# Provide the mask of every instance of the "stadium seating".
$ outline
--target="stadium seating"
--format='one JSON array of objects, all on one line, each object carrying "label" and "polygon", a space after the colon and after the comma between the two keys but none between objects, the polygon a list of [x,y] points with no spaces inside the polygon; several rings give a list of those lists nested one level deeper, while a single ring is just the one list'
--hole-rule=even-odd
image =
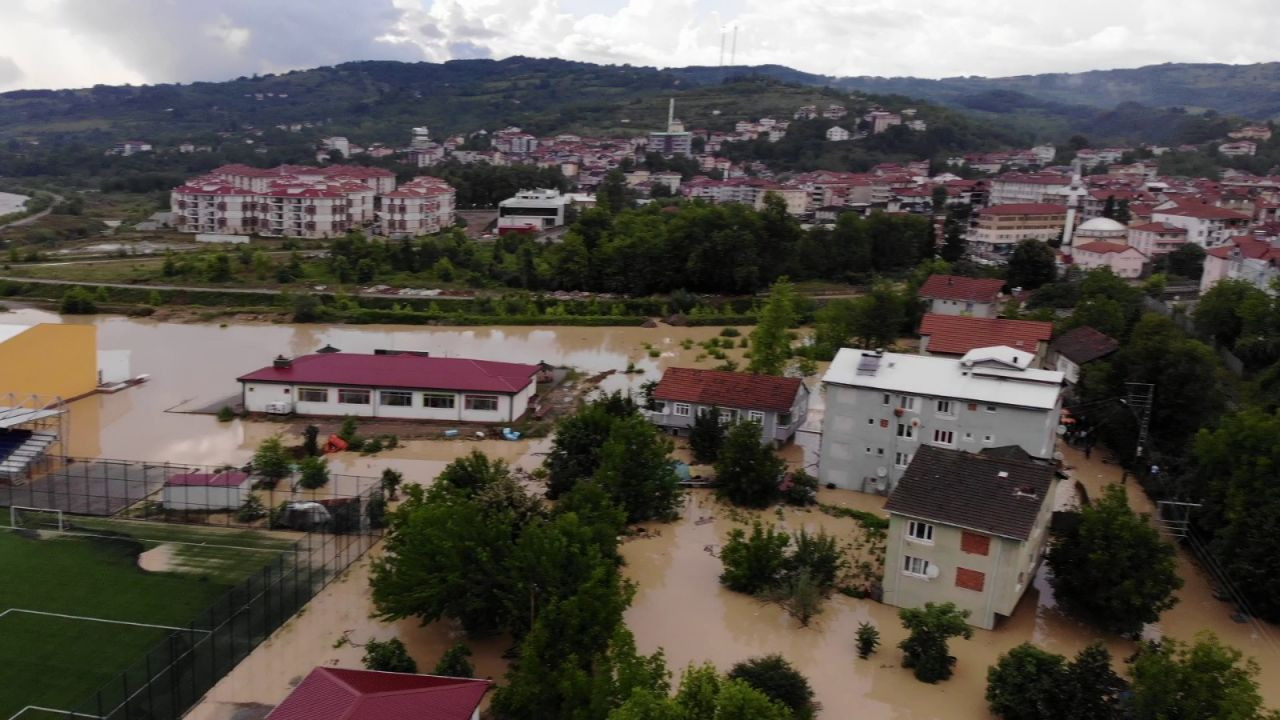
[{"label": "stadium seating", "polygon": [[31,463],[38,459],[57,438],[56,433],[36,432],[25,430],[0,430],[0,480],[12,480],[22,475]]}]

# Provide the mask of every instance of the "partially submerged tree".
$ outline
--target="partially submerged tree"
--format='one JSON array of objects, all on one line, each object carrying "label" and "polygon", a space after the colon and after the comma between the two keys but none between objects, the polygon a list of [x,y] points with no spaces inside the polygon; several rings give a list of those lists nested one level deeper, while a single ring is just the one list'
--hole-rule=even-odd
[{"label": "partially submerged tree", "polygon": [[948,640],[954,636],[969,639],[972,635],[972,630],[967,623],[970,611],[957,609],[953,602],[938,604],[930,602],[923,608],[904,608],[899,611],[899,616],[910,635],[898,645],[904,652],[903,666],[914,670],[915,677],[922,682],[934,683],[951,678],[954,659],[949,655]]},{"label": "partially submerged tree", "polygon": [[363,663],[368,670],[404,673],[417,673],[417,664],[409,654],[405,645],[399,638],[392,638],[385,641],[369,640],[365,645],[365,652],[363,658]]},{"label": "partially submerged tree", "polygon": [[767,507],[778,500],[780,492],[779,484],[785,465],[769,446],[762,443],[760,437],[761,429],[758,423],[746,421],[733,424],[730,428],[715,465],[718,494],[733,504],[757,508]]}]

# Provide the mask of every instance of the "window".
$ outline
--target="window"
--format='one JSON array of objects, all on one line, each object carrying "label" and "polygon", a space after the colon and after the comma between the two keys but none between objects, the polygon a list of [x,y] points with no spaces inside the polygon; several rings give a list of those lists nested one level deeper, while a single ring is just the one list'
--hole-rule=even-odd
[{"label": "window", "polygon": [[691,406],[686,403],[674,403],[674,414],[677,416],[687,417],[691,415]]},{"label": "window", "polygon": [[[713,413],[713,408],[709,406],[701,406],[697,408],[697,416],[701,418],[709,415]],[[719,411],[722,417],[723,415],[723,411]]]},{"label": "window", "polygon": [[916,398],[913,396],[901,395],[899,401],[899,408],[909,411],[914,411],[916,404]]},{"label": "window", "polygon": [[413,393],[408,391],[380,391],[379,401],[381,405],[400,407],[411,407],[413,404]]},{"label": "window", "polygon": [[749,411],[747,415],[749,421],[759,423],[763,425],[764,421],[764,413],[761,411]]},{"label": "window", "polygon": [[739,411],[735,409],[729,409],[725,410],[721,410],[719,417],[722,424],[731,424],[735,422],[739,419]]},{"label": "window", "polygon": [[891,395],[888,393],[884,393],[882,396],[882,405],[888,407],[891,403]]},{"label": "window", "polygon": [[662,401],[653,401],[653,411],[660,414],[664,414],[667,412],[666,403]]},{"label": "window", "polygon": [[957,568],[955,584],[957,587],[980,592],[984,591],[985,583],[985,573],[964,568]]},{"label": "window", "polygon": [[961,540],[961,549],[963,553],[985,556],[989,554],[991,537],[967,531],[962,531]]},{"label": "window", "polygon": [[431,393],[424,393],[423,398],[423,406],[428,408],[447,409],[451,409],[455,407],[456,399],[453,394]]},{"label": "window", "polygon": [[909,440],[916,440],[916,427],[907,423],[897,423],[897,436]]},{"label": "window", "polygon": [[948,446],[954,446],[954,432],[950,430],[935,429],[933,439],[935,445]]},{"label": "window", "polygon": [[934,525],[920,521],[912,520],[908,522],[907,534],[907,538],[914,541],[931,544],[933,543]]},{"label": "window", "polygon": [[781,426],[789,426],[792,422],[792,413],[788,411],[789,412],[780,413],[778,417],[778,424]]},{"label": "window", "polygon": [[883,457],[885,453],[885,452],[884,448],[877,448],[876,451],[877,456]]},{"label": "window", "polygon": [[930,563],[926,559],[903,555],[903,574],[924,578],[929,578]]},{"label": "window", "polygon": [[345,404],[369,405],[371,397],[371,392],[367,390],[340,388],[338,391],[338,403]]},{"label": "window", "polygon": [[324,403],[329,401],[329,391],[325,388],[298,388],[298,402],[319,402]]},{"label": "window", "polygon": [[966,432],[963,437],[965,442],[973,442],[974,437],[972,433]]},{"label": "window", "polygon": [[464,406],[466,410],[487,411],[498,411],[498,396],[488,395],[466,395]]},{"label": "window", "polygon": [[983,440],[983,444],[993,445],[995,441],[994,435],[987,434],[989,435],[984,435]]},{"label": "window", "polygon": [[903,452],[897,452],[895,455],[895,459],[894,463],[896,467],[903,468],[908,466],[912,458],[911,454]]},{"label": "window", "polygon": [[989,404],[985,406],[985,411],[989,413],[993,413],[997,412],[997,406]]},{"label": "window", "polygon": [[938,400],[936,403],[936,412],[938,415],[949,416],[954,416],[955,412],[954,402],[947,400]]}]

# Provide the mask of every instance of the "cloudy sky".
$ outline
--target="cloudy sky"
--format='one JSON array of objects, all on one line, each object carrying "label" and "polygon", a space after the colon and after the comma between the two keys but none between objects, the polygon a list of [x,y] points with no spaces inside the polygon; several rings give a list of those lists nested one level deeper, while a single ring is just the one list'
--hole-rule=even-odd
[{"label": "cloudy sky", "polygon": [[0,90],[223,79],[362,59],[441,60],[519,55],[664,66],[719,63],[723,29],[736,26],[738,64],[774,63],[830,75],[1003,75],[1135,66],[1164,62],[1262,62],[1280,59],[1280,17],[1274,0],[934,0],[462,0],[3,0],[0,4]]}]

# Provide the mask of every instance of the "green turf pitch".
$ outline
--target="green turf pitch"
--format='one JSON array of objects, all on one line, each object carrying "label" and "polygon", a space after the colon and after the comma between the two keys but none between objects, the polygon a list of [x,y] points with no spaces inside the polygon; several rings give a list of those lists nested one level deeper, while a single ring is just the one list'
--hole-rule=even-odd
[{"label": "green turf pitch", "polygon": [[[13,608],[153,625],[184,626],[195,619],[233,584],[273,559],[287,540],[246,534],[233,538],[204,530],[160,525],[120,523],[110,531],[129,530],[135,537],[114,539],[45,533],[40,538],[12,531],[0,531],[0,568],[4,568],[4,582],[0,582],[0,613]],[[168,630],[15,612],[0,614],[0,667],[6,668],[0,686],[0,720],[6,720],[28,705],[68,709],[88,699],[100,686],[142,659],[148,650],[166,636]],[[171,543],[173,572],[145,572],[137,566],[138,553],[162,543]],[[18,720],[44,717],[36,711],[27,711]]]}]

